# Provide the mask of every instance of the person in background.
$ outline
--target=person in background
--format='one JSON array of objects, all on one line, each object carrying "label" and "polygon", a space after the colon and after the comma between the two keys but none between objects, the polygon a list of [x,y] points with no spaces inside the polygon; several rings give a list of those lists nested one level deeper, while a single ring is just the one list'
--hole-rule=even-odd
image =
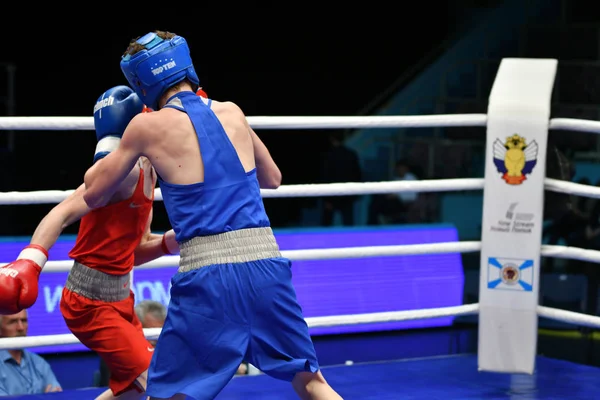
[{"label": "person in background", "polygon": [[[377,195],[373,195],[371,201],[369,209],[368,224],[373,225],[392,223],[403,223],[406,219],[405,215],[413,204],[418,198],[418,193],[414,192],[400,192]],[[403,160],[398,160],[395,165],[393,181],[414,181],[418,180],[417,176],[412,172],[407,162]]]},{"label": "person in background", "polygon": [[[152,300],[144,300],[137,304],[135,308],[135,311],[144,329],[149,328],[162,328],[166,319],[167,309],[162,303]],[[155,340],[148,340],[153,346],[157,345]]]},{"label": "person in background", "polygon": [[[321,182],[326,183],[362,182],[362,170],[357,152],[344,144],[343,138],[343,134],[335,132],[329,136],[331,147],[325,155],[322,165],[321,174]],[[360,196],[332,196],[323,199],[323,209],[321,222],[323,226],[329,226],[333,225],[334,217],[336,212],[340,213],[343,226],[354,226],[354,205]]]},{"label": "person in background", "polygon": [[[26,349],[15,349],[13,350],[0,350],[0,396],[15,395],[37,394],[62,391],[61,385],[56,378],[48,362],[38,355]],[[26,337],[28,329],[28,315],[26,310],[19,311],[19,313],[11,315],[0,315],[0,337],[6,338],[17,337]]]}]

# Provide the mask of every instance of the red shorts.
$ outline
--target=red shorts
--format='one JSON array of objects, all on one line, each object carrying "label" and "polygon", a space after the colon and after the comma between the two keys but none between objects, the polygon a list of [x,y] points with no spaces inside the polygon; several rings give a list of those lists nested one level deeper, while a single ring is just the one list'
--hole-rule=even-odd
[{"label": "red shorts", "polygon": [[115,396],[134,388],[137,377],[149,368],[154,348],[144,336],[141,324],[134,310],[134,296],[132,292],[127,299],[116,302],[107,302],[89,299],[63,288],[60,309],[67,326],[74,335],[87,347],[98,354],[107,365],[110,371],[109,387]]}]

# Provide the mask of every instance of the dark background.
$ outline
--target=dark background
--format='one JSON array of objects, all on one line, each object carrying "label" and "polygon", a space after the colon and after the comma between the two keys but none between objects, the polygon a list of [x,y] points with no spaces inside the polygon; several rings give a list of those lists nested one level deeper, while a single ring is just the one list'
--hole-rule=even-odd
[{"label": "dark background", "polygon": [[[110,6],[105,3],[92,2],[84,9],[80,2],[70,6],[16,5],[13,14],[5,13],[4,18],[12,30],[5,30],[0,61],[16,64],[16,116],[91,116],[94,104],[102,92],[115,85],[127,84],[119,68],[120,57],[130,40],[156,29],[171,31],[187,38],[201,85],[212,99],[234,101],[250,116],[354,115],[369,112],[368,105],[423,58],[439,49],[447,37],[459,33],[463,7],[468,1],[448,1],[422,2],[296,3],[273,5],[266,3],[228,3],[218,6],[192,2],[179,10],[159,2],[153,7]],[[67,190],[78,187],[91,163],[96,141],[93,131],[16,131],[15,151],[1,153],[0,191]],[[327,130],[263,130],[257,132],[271,151],[283,174],[283,184],[313,183],[318,180],[319,157],[328,147]],[[54,205],[4,206],[0,208],[0,235],[31,235],[39,221]],[[274,227],[298,224],[301,208],[316,200],[309,199],[267,199],[265,203]],[[154,230],[170,229],[161,202],[156,202]],[[0,143],[6,143],[8,133],[0,131]],[[71,226],[64,233],[75,233],[78,226]]]}]

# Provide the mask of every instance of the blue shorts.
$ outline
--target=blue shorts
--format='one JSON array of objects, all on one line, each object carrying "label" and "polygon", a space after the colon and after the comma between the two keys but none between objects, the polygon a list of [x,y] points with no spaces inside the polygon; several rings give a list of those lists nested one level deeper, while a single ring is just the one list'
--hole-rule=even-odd
[{"label": "blue shorts", "polygon": [[237,264],[212,265],[188,272],[176,274],[172,279],[171,298],[165,323],[157,343],[148,374],[147,394],[153,397],[168,398],[177,393],[182,393],[195,399],[212,399],[226,386],[243,361],[249,362],[265,373],[277,379],[291,381],[297,372],[317,372],[319,368],[315,350],[292,283],[291,262],[284,257]]}]

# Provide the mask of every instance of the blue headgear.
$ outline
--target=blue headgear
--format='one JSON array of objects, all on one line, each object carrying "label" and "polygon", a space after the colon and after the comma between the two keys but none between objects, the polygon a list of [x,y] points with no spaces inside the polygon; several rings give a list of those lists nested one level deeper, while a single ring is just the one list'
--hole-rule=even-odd
[{"label": "blue headgear", "polygon": [[123,56],[120,65],[123,72],[130,85],[147,107],[157,110],[158,99],[162,96],[167,89],[186,78],[190,80],[194,86],[194,92],[199,85],[199,80],[194,68],[186,40],[180,36],[176,36],[168,40],[162,39],[154,33],[149,33],[135,41],[146,48],[132,56],[127,54]]}]

